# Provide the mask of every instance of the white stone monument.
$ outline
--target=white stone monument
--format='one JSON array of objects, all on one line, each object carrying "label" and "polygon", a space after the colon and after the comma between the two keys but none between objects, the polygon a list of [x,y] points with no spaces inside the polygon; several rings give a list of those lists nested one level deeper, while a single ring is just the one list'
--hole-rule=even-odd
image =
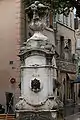
[{"label": "white stone monument", "polygon": [[28,9],[31,9],[33,12],[33,18],[30,26],[34,31],[34,35],[26,41],[25,46],[21,48],[20,54],[21,62],[21,95],[20,100],[16,105],[16,118],[17,120],[38,119],[54,119],[52,120],[56,119],[57,112],[57,108],[58,106],[56,102],[56,94],[55,81],[57,80],[56,75],[56,61],[54,56],[55,54],[55,49],[54,45],[50,43],[49,38],[43,35],[40,31],[43,30],[44,26],[44,25],[39,18],[38,13],[38,7],[41,9],[46,8],[44,9],[48,8],[46,7],[42,4],[41,4],[37,1],[35,1],[35,3],[31,5]]}]

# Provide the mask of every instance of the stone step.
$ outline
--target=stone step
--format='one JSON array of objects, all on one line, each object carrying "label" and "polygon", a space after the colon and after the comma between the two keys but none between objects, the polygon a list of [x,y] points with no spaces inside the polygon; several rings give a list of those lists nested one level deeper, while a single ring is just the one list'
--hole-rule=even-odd
[{"label": "stone step", "polygon": [[11,114],[0,114],[0,120],[15,120],[15,115]]}]

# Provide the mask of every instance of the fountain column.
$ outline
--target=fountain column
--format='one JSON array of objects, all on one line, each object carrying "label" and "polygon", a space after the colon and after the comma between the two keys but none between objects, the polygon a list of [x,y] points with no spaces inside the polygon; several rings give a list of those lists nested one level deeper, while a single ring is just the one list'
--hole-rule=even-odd
[{"label": "fountain column", "polygon": [[44,25],[41,21],[38,15],[38,10],[40,9],[44,9],[44,11],[47,7],[37,1],[35,1],[34,4],[33,4],[26,9],[28,10],[32,10],[33,12],[33,17],[30,27],[34,32],[33,36],[26,41],[25,46],[22,47],[20,51],[21,67],[21,95],[20,100],[16,105],[16,119],[19,120],[31,120],[36,119],[43,120],[55,120],[57,117],[57,111],[58,105],[56,101],[57,95],[56,97],[55,82],[55,78],[57,81],[56,74],[56,64],[54,55],[55,53],[55,48],[53,44],[51,43],[50,42],[48,37],[45,36],[41,33],[42,29],[43,31]]}]

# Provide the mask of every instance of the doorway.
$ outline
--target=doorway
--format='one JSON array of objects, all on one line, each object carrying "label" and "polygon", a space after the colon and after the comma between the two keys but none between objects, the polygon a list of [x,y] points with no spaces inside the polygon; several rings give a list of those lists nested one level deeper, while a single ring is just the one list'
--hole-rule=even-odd
[{"label": "doorway", "polygon": [[9,114],[11,113],[12,115],[13,111],[13,100],[14,98],[13,93],[7,92],[5,93],[6,97],[6,113],[10,113]]}]

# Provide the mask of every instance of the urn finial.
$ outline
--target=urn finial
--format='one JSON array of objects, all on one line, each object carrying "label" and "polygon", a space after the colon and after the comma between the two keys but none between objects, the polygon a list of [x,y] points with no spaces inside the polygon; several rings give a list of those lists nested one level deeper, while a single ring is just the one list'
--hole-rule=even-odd
[{"label": "urn finial", "polygon": [[27,13],[30,11],[32,11],[33,15],[32,20],[30,26],[31,29],[35,31],[40,31],[44,29],[45,25],[46,24],[42,23],[41,18],[42,14],[46,13],[45,12],[48,8],[48,7],[42,4],[38,1],[35,1],[35,2],[25,9]]}]

